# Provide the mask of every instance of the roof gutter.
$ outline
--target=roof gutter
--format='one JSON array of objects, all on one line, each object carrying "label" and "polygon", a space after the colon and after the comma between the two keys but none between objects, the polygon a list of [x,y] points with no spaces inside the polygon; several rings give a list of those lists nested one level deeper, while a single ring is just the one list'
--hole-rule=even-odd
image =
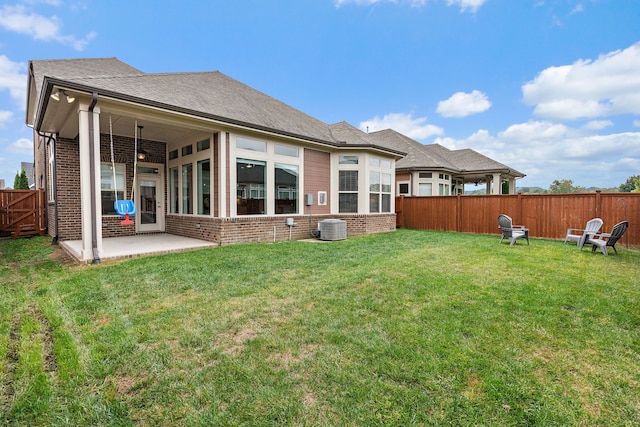
[{"label": "roof gutter", "polygon": [[[49,185],[45,185],[45,192],[47,204],[50,199],[54,199],[54,214],[55,234],[52,240],[52,245],[57,244],[59,236],[58,229],[58,203],[57,192],[56,169],[56,158],[54,154],[51,169],[51,187],[54,194],[53,197],[49,193]],[[44,167],[44,176],[48,177],[47,171],[48,163],[47,155],[50,153],[49,148],[49,144],[53,145],[51,152],[55,153],[55,139],[51,133],[48,134],[37,131],[36,132],[41,138],[48,138],[48,141],[45,143],[43,159]]]},{"label": "roof gutter", "polygon": [[88,109],[89,113],[88,121],[89,127],[89,163],[90,168],[91,218],[92,249],[93,257],[93,264],[99,264],[100,260],[97,245],[98,228],[97,223],[97,210],[95,190],[96,182],[95,174],[96,175],[95,165],[96,153],[96,146],[99,146],[99,141],[95,141],[94,124],[94,116],[93,112],[98,100],[98,93],[94,91],[92,94],[92,101]]}]

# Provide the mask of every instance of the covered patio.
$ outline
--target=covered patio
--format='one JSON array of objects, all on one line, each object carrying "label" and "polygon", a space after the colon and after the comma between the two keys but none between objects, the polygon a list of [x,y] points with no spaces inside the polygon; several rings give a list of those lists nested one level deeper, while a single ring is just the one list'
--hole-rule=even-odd
[{"label": "covered patio", "polygon": [[[106,238],[102,239],[102,254],[101,261],[112,261],[121,259],[132,258],[149,255],[154,255],[186,251],[218,246],[216,243],[164,233],[156,234],[143,234],[132,236]],[[82,259],[82,240],[59,241],[60,246],[78,262],[88,262]]]}]

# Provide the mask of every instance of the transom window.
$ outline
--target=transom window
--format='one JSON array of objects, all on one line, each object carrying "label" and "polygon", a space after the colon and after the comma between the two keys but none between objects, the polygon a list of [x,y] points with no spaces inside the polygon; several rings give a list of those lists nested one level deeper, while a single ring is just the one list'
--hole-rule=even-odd
[{"label": "transom window", "polygon": [[340,155],[339,158],[339,164],[356,165],[360,162],[359,161],[358,156],[352,155]]},{"label": "transom window", "polygon": [[236,140],[236,148],[240,149],[245,150],[260,152],[266,152],[266,148],[267,146],[266,142],[262,141],[254,140],[245,138],[237,137]]}]

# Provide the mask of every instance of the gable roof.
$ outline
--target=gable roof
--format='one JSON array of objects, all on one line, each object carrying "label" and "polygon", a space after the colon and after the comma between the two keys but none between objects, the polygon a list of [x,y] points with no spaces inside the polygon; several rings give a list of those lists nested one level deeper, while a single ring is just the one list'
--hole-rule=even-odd
[{"label": "gable roof", "polygon": [[29,87],[28,90],[35,90],[35,98],[39,98],[45,77],[55,77],[61,79],[65,79],[80,76],[91,76],[95,77],[104,76],[115,76],[138,75],[144,74],[143,72],[115,58],[111,58],[92,58],[49,60],[31,60],[29,66],[29,72],[34,81],[33,88]]},{"label": "gable roof", "polygon": [[419,169],[447,170],[453,173],[461,174],[496,173],[502,173],[509,174],[515,177],[524,177],[525,175],[520,172],[471,149],[451,150],[439,144],[422,144],[410,138],[391,129],[369,133],[368,135],[376,142],[389,148],[394,147],[408,153],[406,157],[397,161],[396,169],[414,170]]},{"label": "gable roof", "polygon": [[[30,62],[30,78],[33,90],[28,99],[27,124],[31,120],[37,129],[39,124],[37,114],[43,115],[44,111],[36,112],[37,107],[46,110],[47,97],[43,96],[44,86],[48,84],[50,92],[53,86],[60,86],[81,92],[98,92],[100,96],[151,106],[250,128],[289,136],[339,147],[345,146],[348,141],[336,140],[327,124],[220,72],[166,73],[148,74],[129,66],[115,58],[97,58],[99,59],[37,60]],[[368,142],[360,147],[380,150],[397,158],[402,157],[404,153],[392,150]],[[45,107],[39,107],[37,102],[43,102]]]},{"label": "gable roof", "polygon": [[373,132],[369,134],[375,141],[387,147],[395,147],[407,152],[407,156],[397,162],[396,169],[411,169],[415,168],[432,169],[445,169],[451,171],[458,171],[457,166],[453,163],[447,157],[436,151],[427,149],[429,146],[414,140],[398,132],[391,129]]}]

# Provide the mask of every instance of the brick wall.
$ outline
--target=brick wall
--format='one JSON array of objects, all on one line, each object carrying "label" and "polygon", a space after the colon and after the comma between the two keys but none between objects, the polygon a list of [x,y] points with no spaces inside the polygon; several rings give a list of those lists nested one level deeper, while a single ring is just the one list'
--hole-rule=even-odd
[{"label": "brick wall", "polygon": [[395,214],[383,214],[381,215],[314,215],[310,218],[309,216],[293,216],[295,225],[291,229],[291,237],[285,216],[263,217],[211,218],[171,215],[166,217],[166,232],[173,234],[210,241],[223,245],[253,242],[265,242],[306,239],[312,237],[311,231],[316,230],[318,221],[329,219],[342,219],[347,221],[347,236],[351,236],[383,232],[394,231],[396,221]]},{"label": "brick wall", "polygon": [[[79,149],[79,144],[77,139],[58,138],[56,145],[56,165],[57,183],[59,240],[76,240],[81,239],[81,217]],[[134,138],[113,135],[115,163],[124,163],[126,171],[126,197],[130,198],[133,184],[134,158]],[[130,236],[135,234],[135,227],[121,225],[122,216],[103,216],[102,237]],[[139,140],[138,146],[148,152],[146,162],[165,164],[165,144],[160,142],[145,140]],[[111,163],[110,138],[108,134],[100,134],[100,161]],[[55,207],[53,203],[48,205],[50,233],[55,232]]]},{"label": "brick wall", "polygon": [[55,162],[57,182],[58,224],[59,228],[58,233],[59,240],[77,240],[81,239],[81,211],[80,188],[79,153],[79,144],[77,139],[73,140],[64,138],[58,138],[56,142]]}]

